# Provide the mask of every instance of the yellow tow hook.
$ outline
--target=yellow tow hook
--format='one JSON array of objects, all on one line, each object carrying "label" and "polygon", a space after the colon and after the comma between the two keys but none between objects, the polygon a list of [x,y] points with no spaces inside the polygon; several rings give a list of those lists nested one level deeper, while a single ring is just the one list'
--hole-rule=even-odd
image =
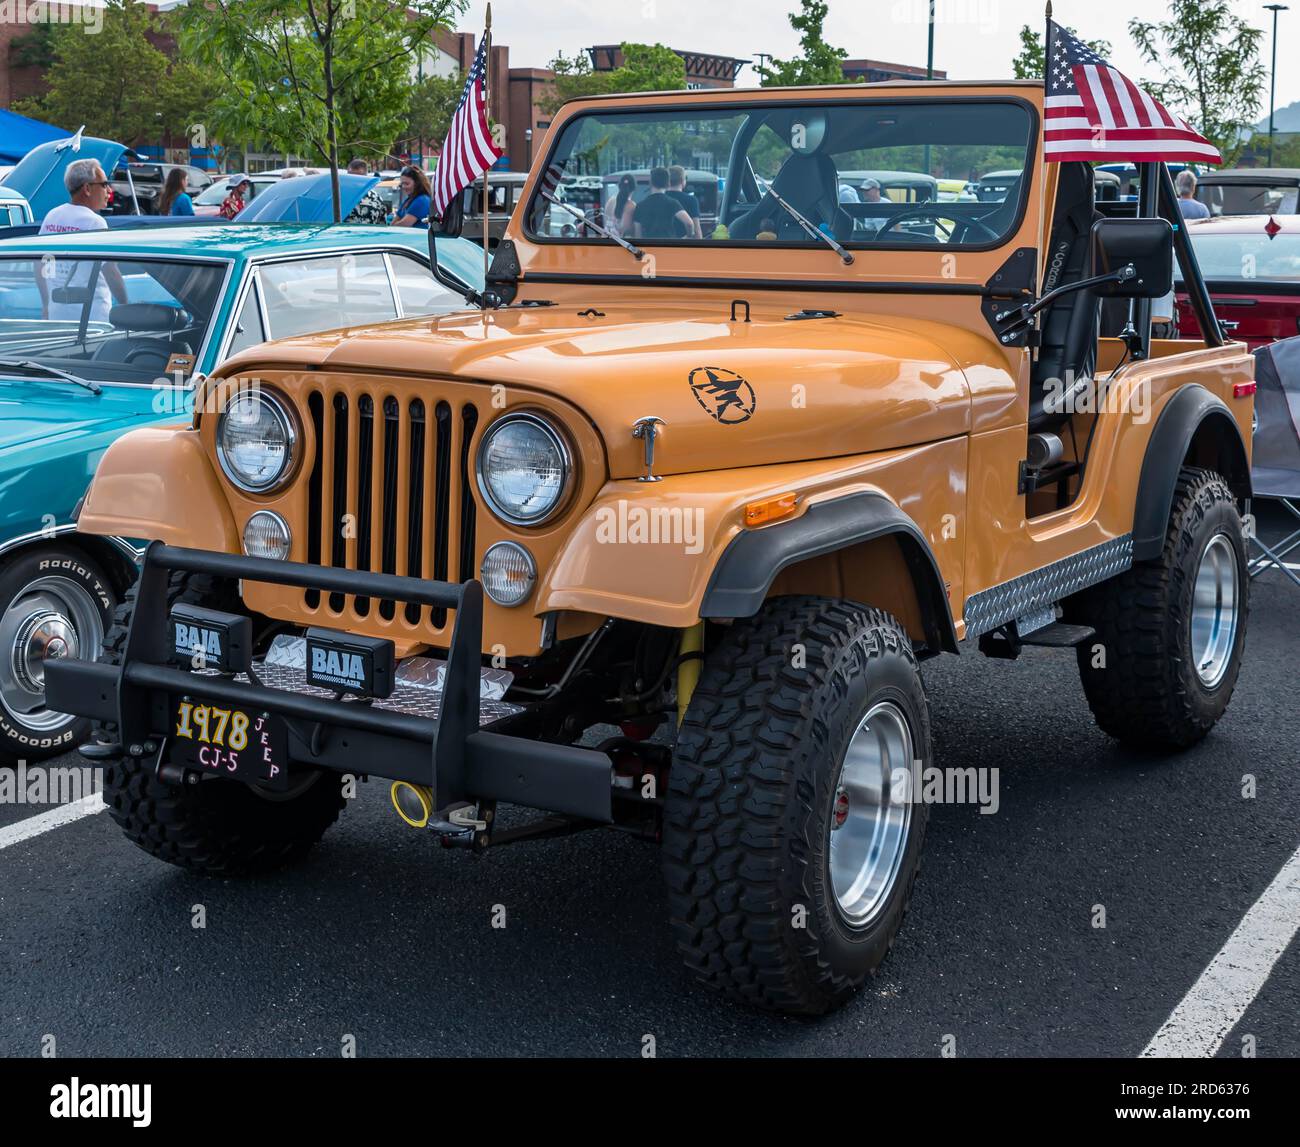
[{"label": "yellow tow hook", "polygon": [[694,625],[682,630],[680,646],[680,660],[677,676],[677,718],[679,727],[700,677],[702,658],[704,631],[704,622],[700,621]]},{"label": "yellow tow hook", "polygon": [[401,819],[414,828],[423,828],[427,826],[433,811],[433,793],[429,787],[399,780],[392,783],[390,794],[393,805]]}]

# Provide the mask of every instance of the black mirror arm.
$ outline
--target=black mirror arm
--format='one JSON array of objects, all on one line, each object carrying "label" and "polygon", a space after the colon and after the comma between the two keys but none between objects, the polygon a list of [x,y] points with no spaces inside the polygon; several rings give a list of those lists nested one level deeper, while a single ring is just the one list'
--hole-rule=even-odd
[{"label": "black mirror arm", "polygon": [[1005,330],[1009,334],[1017,328],[1027,323],[1038,313],[1056,299],[1065,294],[1110,282],[1126,282],[1136,277],[1137,271],[1133,263],[1128,263],[1116,270],[1063,285],[1047,293],[1032,303],[1025,303],[1018,307],[995,314],[995,321],[1000,324],[1007,323]]},{"label": "black mirror arm", "polygon": [[431,273],[438,283],[464,298],[467,303],[473,306],[483,306],[482,296],[467,285],[450,276],[440,267],[437,255],[436,242],[437,233],[431,226],[428,232],[428,247]]}]

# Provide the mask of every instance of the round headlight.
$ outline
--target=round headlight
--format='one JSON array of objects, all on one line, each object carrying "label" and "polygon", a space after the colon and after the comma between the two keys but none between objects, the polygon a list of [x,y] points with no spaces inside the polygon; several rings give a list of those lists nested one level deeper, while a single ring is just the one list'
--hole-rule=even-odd
[{"label": "round headlight", "polygon": [[279,514],[263,510],[255,513],[250,517],[243,531],[243,546],[245,554],[249,556],[285,560],[290,553],[291,535],[287,523]]},{"label": "round headlight", "polygon": [[510,541],[503,541],[491,545],[484,554],[481,570],[481,576],[484,592],[493,602],[503,606],[515,606],[524,601],[531,593],[536,580],[536,566],[529,551],[517,543]]},{"label": "round headlight", "polygon": [[267,391],[253,388],[239,390],[231,396],[218,421],[216,432],[216,449],[223,471],[236,486],[248,492],[261,493],[275,488],[290,471],[297,436],[294,421],[281,401]]},{"label": "round headlight", "polygon": [[504,416],[490,427],[481,441],[477,459],[477,474],[480,491],[495,515],[511,525],[538,526],[561,509],[568,493],[572,475],[572,465],[568,446],[559,431],[547,420],[535,414],[521,413]]}]

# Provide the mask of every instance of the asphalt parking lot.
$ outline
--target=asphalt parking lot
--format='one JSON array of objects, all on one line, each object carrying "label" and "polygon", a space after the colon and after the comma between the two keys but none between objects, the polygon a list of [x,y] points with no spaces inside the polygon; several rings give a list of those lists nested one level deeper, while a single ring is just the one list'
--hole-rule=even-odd
[{"label": "asphalt parking lot", "polygon": [[[304,865],[253,883],[203,880],[156,862],[124,841],[108,815],[87,815],[16,842],[23,822],[46,808],[0,805],[0,939],[0,1055],[39,1055],[51,1035],[61,1056],[337,1056],[349,1036],[362,1056],[636,1056],[652,1034],[658,1055],[937,1056],[949,1036],[959,1056],[1139,1056],[1300,845],[1300,592],[1274,571],[1255,581],[1245,666],[1228,715],[1205,743],[1181,757],[1155,758],[1122,751],[1096,729],[1083,702],[1072,654],[1033,648],[1016,663],[971,656],[933,660],[924,671],[933,710],[938,765],[1000,767],[1000,808],[984,816],[975,805],[934,807],[912,910],[894,951],[868,990],[842,1012],[815,1023],[775,1018],[736,1007],[697,987],[680,968],[668,931],[658,855],[653,847],[609,831],[507,847],[480,857],[442,849],[393,815],[384,785],[368,785]],[[1240,1056],[1247,1036],[1259,1057],[1300,1056],[1300,945],[1291,922],[1289,945],[1237,1020],[1208,1045],[1220,1056]],[[1255,777],[1256,796],[1242,798],[1245,776]],[[1096,905],[1105,906],[1105,928],[1093,927]],[[207,927],[191,926],[201,904]]]}]

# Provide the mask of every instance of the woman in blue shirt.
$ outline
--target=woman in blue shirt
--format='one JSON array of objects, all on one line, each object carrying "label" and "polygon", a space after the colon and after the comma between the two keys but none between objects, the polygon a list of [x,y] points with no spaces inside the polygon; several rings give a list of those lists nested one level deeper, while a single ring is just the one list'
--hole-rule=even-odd
[{"label": "woman in blue shirt", "polygon": [[394,225],[428,229],[431,206],[431,188],[427,177],[421,169],[409,165],[401,172],[400,185],[401,199],[396,211]]},{"label": "woman in blue shirt", "polygon": [[182,167],[175,167],[169,171],[159,203],[158,210],[159,215],[182,216],[191,216],[195,214],[190,197],[187,193],[187,173]]}]

